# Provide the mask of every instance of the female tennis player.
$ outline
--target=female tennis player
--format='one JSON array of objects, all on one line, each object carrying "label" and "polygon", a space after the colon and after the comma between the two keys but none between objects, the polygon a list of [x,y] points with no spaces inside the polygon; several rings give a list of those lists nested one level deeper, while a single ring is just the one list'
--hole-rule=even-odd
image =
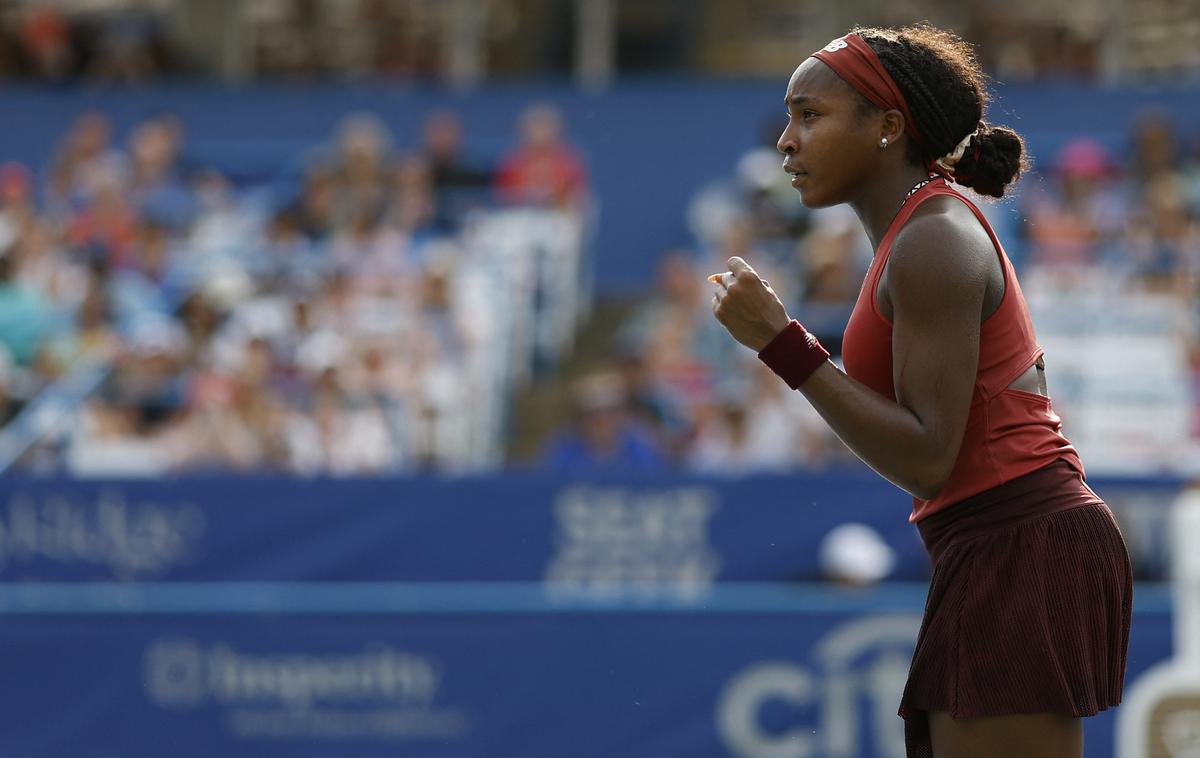
[{"label": "female tennis player", "polygon": [[1000,198],[1023,168],[1023,141],[1014,131],[983,121],[986,95],[981,72],[968,45],[952,34],[925,25],[900,29],[857,29],[815,53],[794,70],[785,93],[789,122],[778,142],[785,168],[808,208],[850,203],[876,249],[842,343],[845,373],[828,360],[829,354],[785,309],[770,287],[742,258],[729,259],[729,271],[715,276],[714,313],[735,339],[758,352],[760,359],[793,388],[801,391],[840,438],[874,470],[913,496],[912,514],[934,566],[923,622],[900,706],[909,758],[1064,758],[1083,756],[1082,718],[1121,702],[1131,614],[1132,574],[1126,546],[1109,509],[1085,482],[1083,467],[1047,397],[1043,358],[1014,269],[985,217],[951,182]]}]

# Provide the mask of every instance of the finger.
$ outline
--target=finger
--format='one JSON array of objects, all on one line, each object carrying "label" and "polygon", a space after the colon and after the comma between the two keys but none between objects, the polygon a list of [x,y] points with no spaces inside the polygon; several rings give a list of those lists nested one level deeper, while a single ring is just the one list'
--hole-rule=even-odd
[{"label": "finger", "polygon": [[727,290],[730,286],[736,282],[736,278],[733,272],[727,272],[722,275],[722,286]]},{"label": "finger", "polygon": [[755,273],[754,269],[743,259],[737,256],[734,256],[728,259],[727,264],[731,272],[736,276],[737,276],[744,272]]},{"label": "finger", "polygon": [[708,281],[721,287],[726,288],[729,282],[725,279],[729,275],[729,271],[724,273],[718,273],[712,274],[707,277]]}]

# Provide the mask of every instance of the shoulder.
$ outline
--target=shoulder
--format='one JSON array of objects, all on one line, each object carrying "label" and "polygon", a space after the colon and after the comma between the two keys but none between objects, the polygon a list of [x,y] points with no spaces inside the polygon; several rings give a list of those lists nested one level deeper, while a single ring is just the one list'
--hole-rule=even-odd
[{"label": "shoulder", "polygon": [[887,264],[889,288],[920,286],[944,291],[949,286],[968,286],[982,294],[990,272],[998,263],[995,246],[981,222],[963,201],[953,196],[939,195],[928,199],[917,209],[895,237]]}]

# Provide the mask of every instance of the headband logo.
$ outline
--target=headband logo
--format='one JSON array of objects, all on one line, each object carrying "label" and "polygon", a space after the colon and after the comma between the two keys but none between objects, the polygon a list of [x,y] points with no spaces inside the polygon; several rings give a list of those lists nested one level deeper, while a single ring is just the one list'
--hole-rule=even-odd
[{"label": "headband logo", "polygon": [[831,42],[822,49],[825,51],[831,53],[837,52],[837,51],[848,47],[848,43],[844,39],[840,38]]}]

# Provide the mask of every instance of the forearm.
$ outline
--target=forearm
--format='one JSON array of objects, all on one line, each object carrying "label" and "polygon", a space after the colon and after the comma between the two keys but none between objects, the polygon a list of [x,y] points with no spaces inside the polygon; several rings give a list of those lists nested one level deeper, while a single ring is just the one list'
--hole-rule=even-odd
[{"label": "forearm", "polygon": [[916,497],[928,499],[934,496],[948,477],[957,453],[958,443],[951,452],[936,430],[928,427],[911,410],[883,396],[844,373],[830,362],[825,362],[800,386],[800,390],[838,437],[862,460],[880,475]]}]

